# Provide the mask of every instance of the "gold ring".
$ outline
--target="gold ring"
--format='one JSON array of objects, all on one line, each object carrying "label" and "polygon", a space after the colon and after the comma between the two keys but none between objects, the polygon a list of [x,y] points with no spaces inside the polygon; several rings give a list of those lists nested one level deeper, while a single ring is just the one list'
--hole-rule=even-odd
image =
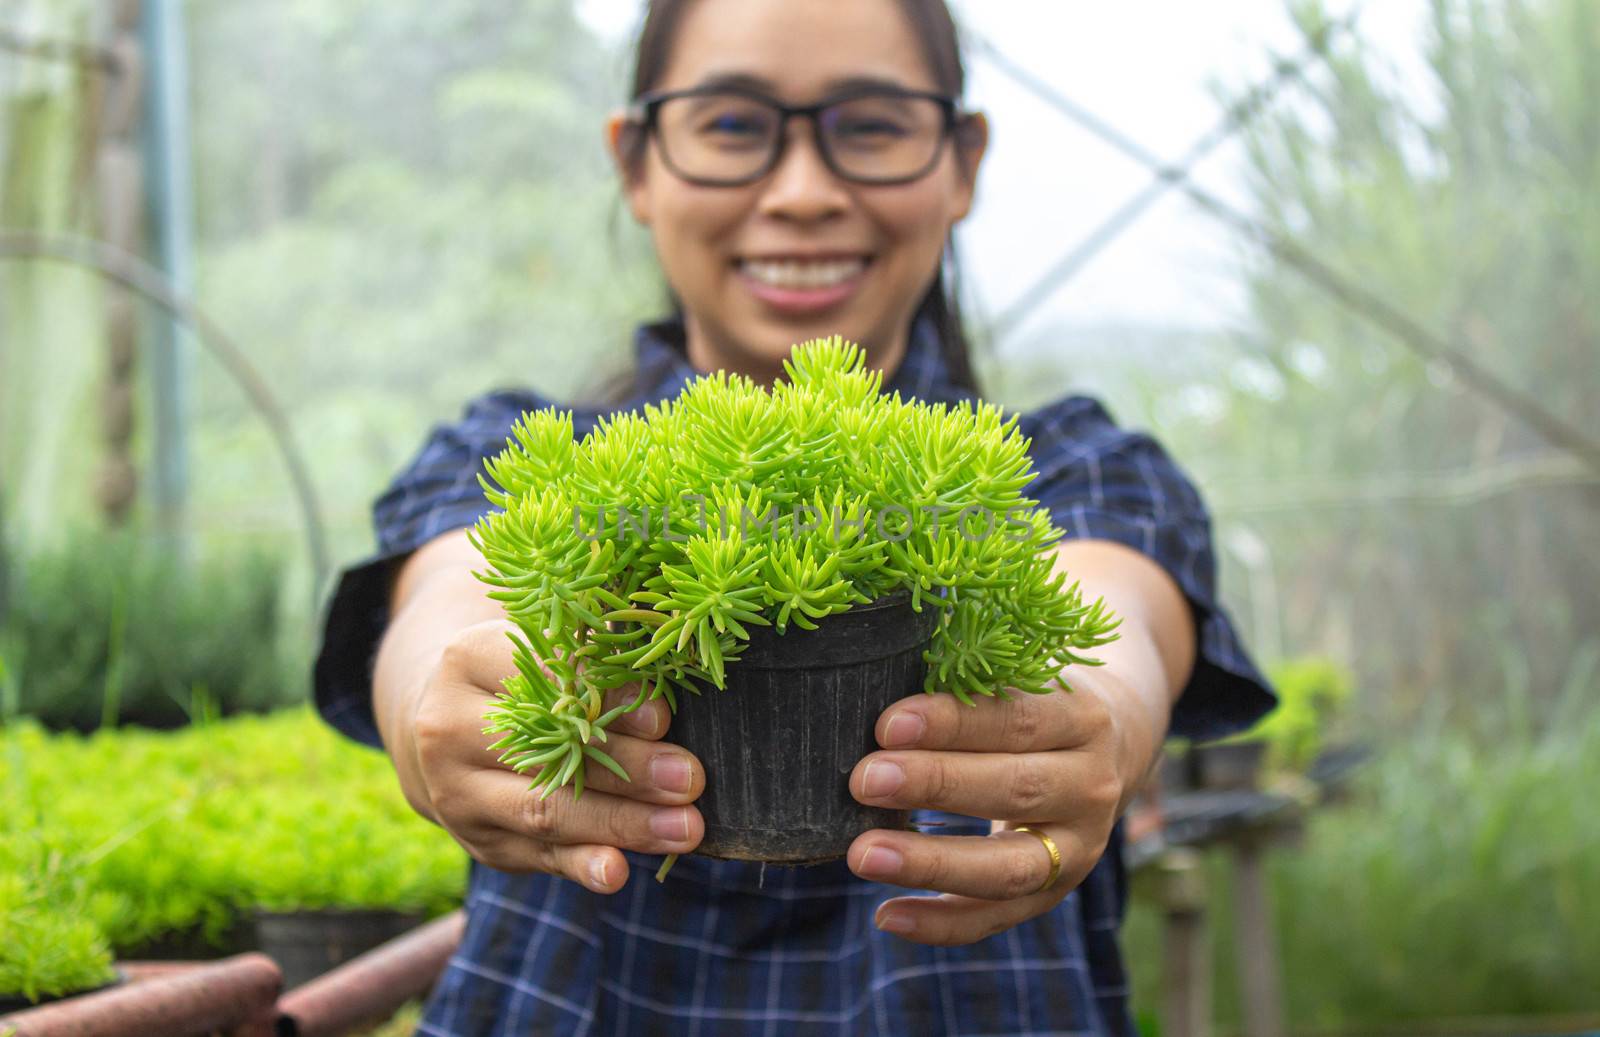
[{"label": "gold ring", "polygon": [[1050,855],[1051,861],[1049,874],[1039,889],[1034,891],[1035,895],[1051,888],[1059,878],[1062,864],[1062,856],[1056,843],[1049,835],[1041,831],[1025,826],[1019,826],[1011,830],[1018,832],[1025,832],[1036,836],[1042,843]]}]

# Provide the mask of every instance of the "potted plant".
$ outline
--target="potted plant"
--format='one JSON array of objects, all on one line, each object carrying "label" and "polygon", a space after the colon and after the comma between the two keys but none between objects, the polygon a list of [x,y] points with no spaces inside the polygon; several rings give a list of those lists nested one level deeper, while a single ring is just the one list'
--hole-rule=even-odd
[{"label": "potted plant", "polygon": [[1258,787],[1261,768],[1266,755],[1267,743],[1259,737],[1244,735],[1207,743],[1197,743],[1190,746],[1187,761],[1193,785],[1196,789],[1208,791],[1234,791],[1253,790]]},{"label": "potted plant", "polygon": [[336,802],[329,802],[328,788],[276,789],[272,799],[251,802],[253,818],[228,827],[249,835],[249,848],[233,878],[234,895],[249,906],[256,946],[283,967],[285,989],[292,989],[458,905],[465,860],[455,843],[437,839],[386,786],[367,781],[350,781]]},{"label": "potted plant", "polygon": [[256,758],[270,758],[274,748],[291,743],[300,748],[296,760],[281,762],[272,777],[237,784],[229,795],[208,797],[200,818],[214,847],[209,856],[216,866],[214,894],[227,899],[249,923],[254,946],[280,963],[288,990],[459,905],[466,857],[449,836],[418,817],[400,796],[382,757],[345,741],[306,709],[273,717],[223,722],[237,751]]},{"label": "potted plant", "polygon": [[1249,730],[1214,742],[1194,745],[1189,750],[1191,770],[1197,786],[1208,789],[1256,788],[1263,773],[1274,775],[1306,775],[1322,753],[1326,731],[1350,696],[1353,680],[1347,668],[1328,658],[1309,656],[1286,660],[1271,668],[1270,679],[1278,694],[1279,704]]},{"label": "potted plant", "polygon": [[[975,697],[1057,691],[1061,668],[1116,636],[1104,602],[1085,603],[1046,550],[1062,533],[1022,490],[1032,478],[1026,440],[991,404],[932,405],[881,393],[881,372],[866,370],[861,349],[836,337],[797,345],[771,390],[741,375],[718,372],[694,379],[676,399],[606,419],[580,443],[574,442],[571,414],[551,408],[525,415],[481,481],[496,510],[475,525],[471,537],[489,565],[480,575],[516,622],[516,668],[487,717],[501,761],[532,777],[545,796],[570,783],[581,796],[586,762],[628,776],[602,748],[611,722],[650,699],[664,698],[676,715],[669,736],[696,754],[706,767],[705,836],[696,853],[726,858],[803,863],[839,858],[855,835],[873,826],[905,825],[907,816],[863,807],[848,795],[848,773],[873,744],[875,717],[891,702],[919,691],[949,693],[971,706]],[[602,713],[605,692],[637,681],[634,699]]]},{"label": "potted plant", "polygon": [[1271,668],[1270,677],[1279,697],[1278,708],[1261,720],[1249,734],[1263,739],[1268,743],[1267,764],[1270,770],[1305,774],[1325,751],[1328,734],[1353,693],[1354,679],[1348,667],[1332,659],[1318,656],[1304,656],[1286,660]]},{"label": "potted plant", "polygon": [[[91,920],[122,958],[211,959],[259,946],[323,971],[371,943],[459,905],[465,878],[465,855],[448,834],[415,815],[400,794],[384,756],[345,740],[306,707],[266,716],[239,716],[170,732],[108,727],[86,737],[46,731],[28,719],[0,730],[0,848],[0,905],[4,905],[11,857],[44,839],[77,871],[87,892],[74,916]],[[0,908],[0,932],[9,932]]]}]

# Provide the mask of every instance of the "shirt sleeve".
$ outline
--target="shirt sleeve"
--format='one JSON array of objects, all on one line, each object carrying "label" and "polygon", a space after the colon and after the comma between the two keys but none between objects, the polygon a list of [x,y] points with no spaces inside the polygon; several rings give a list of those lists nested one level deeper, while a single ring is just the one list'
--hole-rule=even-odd
[{"label": "shirt sleeve", "polygon": [[550,405],[532,392],[490,393],[470,403],[460,421],[434,427],[416,456],[376,501],[372,510],[378,550],[373,555],[342,572],[325,613],[321,646],[313,670],[314,701],[321,715],[340,732],[366,745],[382,747],[372,708],[372,669],[377,648],[388,623],[392,579],[400,562],[418,548],[445,532],[470,526],[492,509],[478,481],[485,459],[499,453],[521,413]]},{"label": "shirt sleeve", "polygon": [[1102,405],[1088,396],[1069,396],[1019,418],[1018,431],[1029,437],[1036,475],[1024,493],[1044,506],[1069,538],[1110,540],[1130,546],[1156,561],[1173,577],[1192,608],[1198,637],[1197,656],[1192,676],[1174,706],[1168,735],[1201,740],[1219,738],[1247,729],[1276,705],[1277,697],[1245,650],[1229,616],[1218,600],[1210,517],[1195,486],[1151,436],[1118,428]]}]

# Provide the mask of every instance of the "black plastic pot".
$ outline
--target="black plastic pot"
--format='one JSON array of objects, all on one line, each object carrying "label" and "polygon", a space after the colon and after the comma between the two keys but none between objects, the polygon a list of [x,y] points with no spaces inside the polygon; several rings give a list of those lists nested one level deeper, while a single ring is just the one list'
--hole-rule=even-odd
[{"label": "black plastic pot", "polygon": [[[36,1003],[19,994],[0,994],[0,1018],[48,1004],[113,988],[125,982],[126,978],[120,969],[115,969],[116,975],[112,980],[99,986],[61,995],[44,995]],[[0,1032],[4,1032],[4,1027],[0,1027]]]},{"label": "black plastic pot", "polygon": [[702,684],[701,695],[680,695],[668,738],[698,756],[706,771],[706,789],[695,804],[705,819],[706,833],[695,852],[706,857],[810,865],[843,857],[854,837],[872,828],[907,828],[910,812],[863,806],[850,795],[847,778],[860,759],[877,748],[873,732],[878,717],[889,704],[922,691],[926,668],[922,656],[942,613],[929,601],[915,612],[905,592],[819,620],[816,631],[790,626],[785,635],[757,626],[739,659],[727,665],[725,690]]},{"label": "black plastic pot", "polygon": [[385,909],[323,909],[292,912],[258,911],[255,916],[258,948],[282,968],[284,989],[289,990],[324,974],[344,962],[411,930],[426,920],[425,914]]},{"label": "black plastic pot", "polygon": [[118,948],[118,957],[125,960],[148,961],[207,961],[255,950],[256,929],[249,918],[239,917],[214,938],[208,938],[201,927],[167,931],[141,944]]},{"label": "black plastic pot", "polygon": [[1194,786],[1192,762],[1187,752],[1170,749],[1164,749],[1158,767],[1158,788],[1165,793],[1177,793],[1191,790]]},{"label": "black plastic pot", "polygon": [[1265,740],[1253,740],[1191,746],[1190,752],[1194,783],[1198,788],[1208,790],[1255,790],[1259,783],[1259,776],[1267,745]]}]

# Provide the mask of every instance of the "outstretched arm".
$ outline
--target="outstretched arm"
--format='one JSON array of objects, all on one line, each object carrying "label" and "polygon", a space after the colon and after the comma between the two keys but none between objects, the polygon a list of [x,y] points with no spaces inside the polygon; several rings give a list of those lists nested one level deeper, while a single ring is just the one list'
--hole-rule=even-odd
[{"label": "outstretched arm", "polygon": [[[938,836],[878,829],[859,836],[846,855],[851,869],[864,878],[942,892],[942,897],[895,897],[879,907],[877,925],[918,942],[943,945],[965,944],[993,935],[1050,910],[1086,877],[1106,848],[1113,826],[1159,755],[1176,700],[1196,663],[1197,641],[1192,612],[1173,578],[1150,557],[1110,541],[1070,540],[1056,546],[1057,566],[1067,570],[1089,600],[1101,596],[1122,620],[1119,639],[1096,650],[1103,667],[1071,666],[1063,674],[1072,691],[1037,696],[1016,690],[1011,700],[983,698],[968,708],[949,695],[917,695],[893,704],[880,716],[875,735],[885,750],[865,757],[851,774],[851,792],[864,803],[903,809],[935,809],[994,820],[988,837]],[[1062,856],[1058,880],[1044,890],[1052,861],[1040,839],[1008,830],[1021,823],[1051,836]]]}]

